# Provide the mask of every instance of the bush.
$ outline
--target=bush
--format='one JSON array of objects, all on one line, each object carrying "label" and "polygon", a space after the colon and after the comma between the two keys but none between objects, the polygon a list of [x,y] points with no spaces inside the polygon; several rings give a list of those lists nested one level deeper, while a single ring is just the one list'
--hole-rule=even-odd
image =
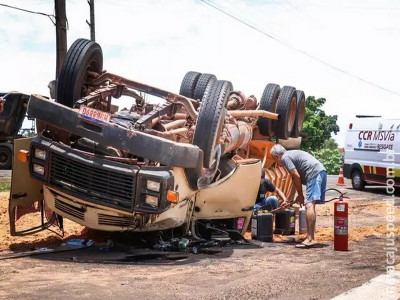
[{"label": "bush", "polygon": [[322,149],[320,150],[315,152],[314,154],[317,159],[325,166],[327,173],[328,174],[335,175],[339,174],[340,168],[342,164],[343,160],[342,157],[342,153],[337,149],[331,150],[333,149]]},{"label": "bush", "polygon": [[0,192],[8,192],[10,189],[11,183],[11,179],[9,178],[0,178]]}]

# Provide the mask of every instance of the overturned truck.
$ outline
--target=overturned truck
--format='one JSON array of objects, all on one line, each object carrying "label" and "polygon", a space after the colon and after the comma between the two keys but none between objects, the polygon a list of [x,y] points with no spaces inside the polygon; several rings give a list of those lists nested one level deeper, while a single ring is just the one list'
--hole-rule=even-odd
[{"label": "overturned truck", "polygon": [[[60,216],[94,229],[110,231],[156,231],[178,228],[185,234],[201,235],[201,223],[214,222],[244,233],[251,216],[251,208],[256,198],[262,166],[267,169],[267,176],[291,198],[294,192],[290,177],[284,169],[272,166],[269,150],[274,144],[273,139],[285,140],[299,137],[305,113],[305,95],[293,87],[268,84],[259,102],[254,96],[246,97],[242,92],[234,90],[231,82],[217,79],[215,75],[188,72],[184,77],[178,94],[137,82],[103,70],[102,50],[99,44],[80,38],[73,43],[67,54],[58,80],[56,101],[37,95],[31,95],[28,106],[28,115],[37,119],[38,137],[20,140],[15,150],[10,207],[11,235],[21,235],[35,232],[55,223],[62,224]],[[38,227],[20,230],[16,226],[16,221],[35,201],[42,210],[42,221]],[[120,111],[115,104],[120,97],[132,99],[132,107]],[[151,104],[146,101],[147,94],[163,99],[163,103]],[[43,217],[49,210],[53,212],[46,223]]]}]

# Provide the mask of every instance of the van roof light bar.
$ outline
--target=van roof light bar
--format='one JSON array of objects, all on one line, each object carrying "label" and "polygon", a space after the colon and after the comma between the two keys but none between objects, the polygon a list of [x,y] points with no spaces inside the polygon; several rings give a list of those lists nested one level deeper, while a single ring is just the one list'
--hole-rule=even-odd
[{"label": "van roof light bar", "polygon": [[381,116],[367,115],[356,115],[356,118],[381,118]]}]

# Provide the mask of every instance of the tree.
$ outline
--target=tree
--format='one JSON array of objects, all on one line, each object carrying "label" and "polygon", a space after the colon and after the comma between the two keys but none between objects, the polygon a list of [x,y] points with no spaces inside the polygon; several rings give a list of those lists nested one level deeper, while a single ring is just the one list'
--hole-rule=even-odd
[{"label": "tree", "polygon": [[342,153],[337,149],[322,149],[320,150],[315,152],[314,154],[317,159],[323,164],[328,174],[336,175],[339,174],[340,168],[343,162],[343,160]]},{"label": "tree", "polygon": [[323,148],[324,142],[331,138],[331,133],[337,134],[339,130],[339,126],[337,124],[337,115],[327,115],[321,108],[326,101],[325,97],[316,99],[314,96],[308,96],[306,102],[306,112],[302,132],[306,134],[307,138],[302,141],[302,150],[308,150],[310,146],[312,151],[316,151]]},{"label": "tree", "polygon": [[338,149],[338,144],[336,142],[333,138],[328,138],[330,139],[327,139],[324,143],[322,147],[323,149],[327,149],[334,150]]}]

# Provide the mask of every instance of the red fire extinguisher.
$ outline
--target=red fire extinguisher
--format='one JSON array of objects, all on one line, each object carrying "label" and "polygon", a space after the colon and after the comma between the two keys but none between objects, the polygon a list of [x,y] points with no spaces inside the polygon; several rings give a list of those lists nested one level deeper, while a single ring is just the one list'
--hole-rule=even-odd
[{"label": "red fire extinguisher", "polygon": [[334,202],[334,250],[339,251],[348,251],[348,203],[343,200],[343,194],[341,193],[339,200]]}]

